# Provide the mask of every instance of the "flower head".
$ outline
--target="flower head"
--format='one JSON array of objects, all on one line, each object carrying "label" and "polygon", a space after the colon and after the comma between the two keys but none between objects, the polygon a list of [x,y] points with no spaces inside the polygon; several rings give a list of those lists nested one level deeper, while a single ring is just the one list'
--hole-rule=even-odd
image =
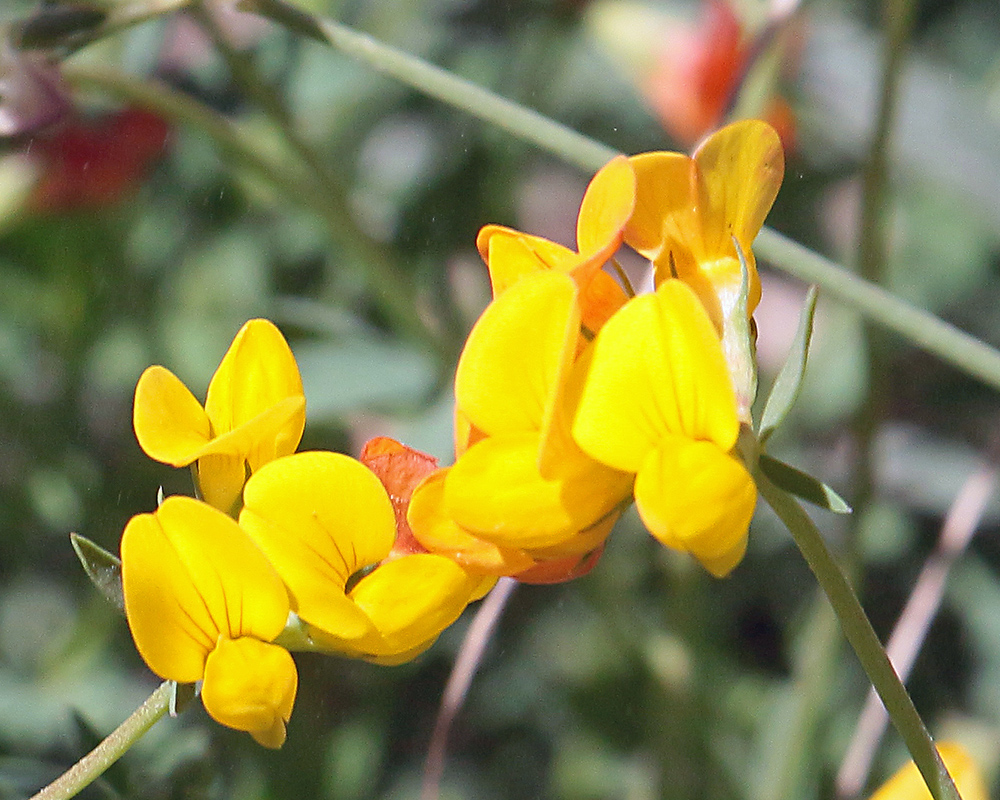
[{"label": "flower head", "polygon": [[481,581],[441,554],[411,553],[387,561],[396,539],[396,522],[392,503],[379,479],[361,463],[341,454],[320,451],[299,453],[270,462],[247,481],[239,524],[267,556],[290,591],[292,609],[309,628],[309,634],[319,648],[390,664],[405,661],[430,646],[442,630],[459,617]]},{"label": "flower head", "polygon": [[230,517],[202,502],[186,497],[169,497],[153,513],[134,516],[125,529],[121,543],[123,587],[127,617],[137,648],[151,670],[163,678],[189,684],[203,679],[202,700],[207,712],[221,724],[248,732],[264,746],[279,747],[283,742],[297,687],[297,673],[289,652],[271,643],[284,628],[290,605],[284,584],[261,552]]},{"label": "flower head", "polygon": [[302,436],[305,418],[305,402],[300,375],[291,351],[278,329],[267,320],[258,319],[247,322],[239,331],[211,381],[204,408],[174,374],[160,365],[147,368],[139,379],[135,394],[133,421],[139,445],[152,458],[178,467],[197,463],[196,476],[203,497],[209,504],[228,512],[233,508],[245,483],[248,469],[252,473],[273,459],[294,452]]},{"label": "flower head", "polygon": [[573,279],[558,271],[542,271],[516,281],[488,307],[469,336],[456,373],[456,406],[476,436],[452,467],[430,476],[415,492],[408,517],[417,538],[431,550],[446,552],[471,566],[500,574],[517,574],[543,561],[563,560],[567,576],[573,573],[582,558],[602,544],[631,488],[631,476],[597,462],[578,447],[570,434],[571,407],[577,373],[577,343],[580,333],[579,291]]},{"label": "flower head", "polygon": [[747,469],[733,453],[740,429],[735,396],[717,334],[698,298],[686,283],[667,279],[654,294],[635,297],[602,328],[594,343],[573,424],[573,435],[583,451],[607,466],[635,474],[634,498],[640,515],[651,534],[668,546],[693,554],[713,575],[724,576],[741,560],[746,546],[747,530],[756,502],[756,488]]}]

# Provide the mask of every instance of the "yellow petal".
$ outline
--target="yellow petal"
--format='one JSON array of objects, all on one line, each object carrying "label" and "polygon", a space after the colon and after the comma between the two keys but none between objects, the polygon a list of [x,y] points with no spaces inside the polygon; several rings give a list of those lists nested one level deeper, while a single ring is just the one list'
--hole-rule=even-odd
[{"label": "yellow petal", "polygon": [[[988,800],[989,794],[983,775],[977,765],[961,745],[953,742],[941,742],[937,747],[943,761],[952,777],[963,800]],[[932,797],[923,779],[914,763],[910,762],[901,769],[872,796],[870,800],[931,800]]]},{"label": "yellow petal", "polygon": [[271,748],[280,748],[285,739],[285,727],[290,717],[297,689],[297,674],[294,662],[289,653],[281,647],[250,638],[228,639],[223,637],[207,658],[201,696],[206,711],[218,722],[234,729],[249,732],[259,744]]},{"label": "yellow petal", "polygon": [[[631,157],[630,161],[636,175],[636,198],[634,212],[625,230],[625,242],[651,261],[667,260],[663,250],[669,238],[677,239],[677,233],[687,238],[697,234],[697,211],[695,204],[691,159],[684,154],[671,152],[650,152]],[[689,254],[677,253],[674,260],[691,259]]]},{"label": "yellow petal", "polygon": [[459,527],[444,511],[444,489],[448,468],[431,474],[414,490],[408,510],[407,518],[416,539],[428,550],[447,556],[468,569],[495,576],[510,575],[528,568],[535,562],[522,551],[512,548],[502,548],[473,535]]},{"label": "yellow petal", "polygon": [[542,272],[518,281],[487,308],[470,333],[456,370],[456,401],[471,424],[490,435],[513,431],[538,430],[561,377],[572,361],[579,329],[579,310],[576,303],[577,290],[571,278],[556,272]]},{"label": "yellow petal", "polygon": [[201,498],[214,507],[228,514],[234,510],[247,478],[247,466],[243,454],[212,453],[198,458],[195,474]]},{"label": "yellow petal", "polygon": [[607,468],[581,454],[577,459],[563,461],[559,476],[553,479],[544,479],[538,469],[539,436],[531,432],[483,440],[468,450],[449,471],[445,483],[445,513],[475,535],[503,547],[519,549],[550,548],[563,544],[610,513],[627,494],[631,483],[631,476]]},{"label": "yellow petal", "polygon": [[588,370],[573,425],[573,436],[584,451],[606,465],[636,473],[650,451],[667,435],[712,441],[727,453],[734,446],[739,430],[735,397],[717,334],[696,296],[684,283],[674,280],[663,283],[655,294],[636,297],[607,322],[598,335],[592,349],[583,354],[578,369]]},{"label": "yellow petal", "polygon": [[479,581],[447,557],[425,553],[410,555],[382,564],[358,583],[351,592],[351,597],[373,622],[381,639],[369,653],[382,656],[410,651],[435,638],[462,613]]},{"label": "yellow petal", "polygon": [[482,229],[477,238],[477,245],[489,269],[494,299],[523,277],[552,268],[566,273],[578,260],[577,254],[563,246],[543,238],[534,236],[501,226],[489,225]]},{"label": "yellow petal", "polygon": [[[216,436],[229,432],[253,420],[268,409],[289,397],[304,397],[301,380],[294,358],[284,338],[275,326],[267,320],[256,319],[248,322],[239,331],[210,383],[205,408]],[[284,435],[283,455],[294,451],[301,437],[304,415],[292,418],[294,425]]]},{"label": "yellow petal", "polygon": [[749,253],[752,242],[761,228],[781,185],[784,169],[784,157],[781,142],[775,130],[766,122],[752,119],[737,122],[722,128],[707,139],[694,154],[701,189],[699,200],[702,233],[708,254],[729,255],[733,250],[731,236],[736,237],[745,253]]},{"label": "yellow petal", "polygon": [[626,156],[617,156],[597,172],[589,185],[582,201],[578,217],[577,230],[578,249],[581,255],[588,256],[600,254],[598,260],[602,263],[611,257],[621,244],[622,232],[633,213],[636,203],[636,179],[633,167]]},{"label": "yellow petal", "polygon": [[650,453],[636,476],[635,495],[637,509],[648,530],[665,545],[692,554],[716,577],[725,576],[741,560],[745,551],[748,527],[756,504],[756,488],[750,475],[742,463],[710,442],[693,441],[677,435],[664,440],[661,445]]},{"label": "yellow petal", "polygon": [[389,554],[395,538],[395,517],[391,503],[379,479],[360,463],[342,454],[316,451],[299,453],[267,463],[248,480],[244,492],[244,506],[238,522],[273,563],[292,595],[298,615],[311,624],[342,637],[357,638],[372,631],[367,617],[345,596],[345,584],[355,572],[379,562]]},{"label": "yellow petal", "polygon": [[135,392],[133,415],[134,430],[141,448],[153,459],[178,467],[188,465],[194,461],[200,448],[210,440],[212,434],[208,416],[200,404],[179,379],[168,370],[160,366],[152,366],[145,370],[138,381]]},{"label": "yellow petal", "polygon": [[200,679],[205,659],[220,635],[233,638],[247,635],[270,641],[283,629],[289,610],[287,592],[271,565],[231,518],[202,502],[190,498],[177,496],[167,498],[155,513],[135,516],[126,527],[121,543],[124,597],[129,624],[139,652],[152,670],[162,677],[188,683]]}]

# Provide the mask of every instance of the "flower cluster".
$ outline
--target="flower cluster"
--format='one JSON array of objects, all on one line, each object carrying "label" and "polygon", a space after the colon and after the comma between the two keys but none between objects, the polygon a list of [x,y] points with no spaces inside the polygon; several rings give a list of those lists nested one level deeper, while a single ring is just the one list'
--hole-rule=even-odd
[{"label": "flower cluster", "polygon": [[[754,120],[732,124],[706,140],[693,156],[662,152],[615,158],[596,175],[583,198],[578,218],[576,252],[539,237],[496,226],[485,227],[477,242],[492,279],[494,298],[469,335],[456,373],[456,463],[426,477],[413,494],[408,520],[418,541],[432,551],[445,553],[469,568],[541,582],[569,578],[592,565],[621,510],[633,500],[645,525],[663,544],[692,554],[715,576],[727,575],[743,556],[757,489],[736,447],[742,424],[748,422],[755,386],[751,317],[761,292],[751,246],[777,193],[784,170],[780,138],[768,124]],[[604,269],[624,244],[650,261],[656,291],[638,296]]]},{"label": "flower cluster", "polygon": [[126,526],[121,545],[124,598],[130,628],[140,654],[158,676],[180,682],[203,681],[201,695],[206,711],[220,723],[251,733],[260,744],[278,748],[283,742],[297,687],[296,669],[287,648],[321,650],[384,663],[401,663],[422,651],[490,584],[446,557],[415,547],[400,547],[394,498],[421,474],[401,472],[412,452],[400,446],[369,447],[367,457],[380,473],[345,455],[320,451],[296,453],[305,422],[305,401],[296,361],[276,326],[264,320],[251,320],[238,333],[211,382],[204,408],[176,376],[161,366],[150,367],[142,374],[135,392],[134,427],[141,447],[153,458],[175,466],[191,465],[201,498],[167,497],[155,512],[136,516]]},{"label": "flower cluster", "polygon": [[[289,649],[322,650],[389,664],[417,656],[502,574],[537,583],[567,580],[592,568],[614,523],[632,501],[652,535],[670,547],[691,553],[715,576],[727,575],[743,556],[757,490],[737,445],[755,387],[750,318],[761,291],[750,246],[778,190],[784,165],[780,141],[768,124],[751,120],[723,128],[690,157],[673,152],[615,158],[594,177],[580,207],[576,250],[501,226],[487,226],[477,243],[489,270],[495,297],[469,335],[456,371],[455,464],[440,470],[432,459],[384,437],[370,441],[358,460],[333,452],[296,452],[305,424],[305,400],[295,359],[277,328],[266,320],[252,320],[238,333],[210,384],[204,405],[165,367],[152,366],[142,374],[135,392],[134,428],[146,454],[175,467],[191,466],[200,498],[168,497],[155,511],[130,520],[121,544],[125,607],[136,645],[151,669],[166,680],[202,683],[202,703],[213,718],[275,748],[283,743],[298,681]],[[648,258],[656,291],[636,297],[628,280],[605,271],[624,244]]]}]

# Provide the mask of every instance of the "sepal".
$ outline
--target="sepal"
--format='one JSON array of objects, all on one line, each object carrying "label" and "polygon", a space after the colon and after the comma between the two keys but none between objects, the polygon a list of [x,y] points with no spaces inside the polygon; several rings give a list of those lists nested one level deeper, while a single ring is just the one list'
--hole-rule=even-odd
[{"label": "sepal", "polygon": [[121,613],[125,613],[124,597],[122,585],[121,562],[118,557],[102,548],[90,540],[76,533],[70,533],[71,544],[88,577],[103,597]]},{"label": "sepal", "polygon": [[817,479],[769,455],[761,453],[758,459],[759,467],[766,477],[778,487],[801,499],[826,510],[840,514],[852,514],[852,508],[831,488]]},{"label": "sepal", "polygon": [[800,391],[805,372],[809,347],[813,330],[817,293],[816,286],[811,286],[807,294],[801,310],[798,328],[787,358],[775,380],[763,410],[757,432],[758,439],[762,446],[785,418],[796,400]]}]

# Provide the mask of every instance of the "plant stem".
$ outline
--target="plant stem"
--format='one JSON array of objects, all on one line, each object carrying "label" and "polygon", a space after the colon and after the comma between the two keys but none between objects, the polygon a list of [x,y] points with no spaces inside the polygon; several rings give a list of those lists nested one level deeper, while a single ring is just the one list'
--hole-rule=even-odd
[{"label": "plant stem", "polygon": [[[858,269],[863,278],[877,285],[885,285],[889,257],[888,220],[888,160],[890,137],[898,103],[900,76],[914,17],[913,0],[884,0],[883,13],[886,31],[879,97],[867,162],[862,173],[862,195],[859,224]],[[865,326],[868,343],[867,395],[854,420],[857,456],[853,477],[854,485],[852,500],[855,508],[861,511],[869,504],[875,490],[873,439],[885,416],[890,377],[890,345],[884,332],[870,323]],[[849,542],[852,563],[857,545],[857,535],[851,535]]]},{"label": "plant stem", "polygon": [[[240,6],[263,15],[293,31],[328,44],[372,68],[445,103],[468,112],[586,171],[596,171],[619,152],[532,110],[490,92],[429,63],[332,22],[319,19],[279,0],[241,0]],[[858,310],[867,319],[906,338],[915,345],[1000,390],[1000,352],[972,336],[847,271],[843,267],[772,230],[763,227],[754,244],[755,253],[775,267],[806,282],[816,284],[829,295]]]},{"label": "plant stem", "polygon": [[64,800],[73,797],[96,779],[114,763],[156,722],[167,712],[171,691],[171,682],[166,681],[147,698],[145,702],[98,745],[60,777],[33,796],[30,800]]},{"label": "plant stem", "polygon": [[857,598],[811,519],[791,496],[774,486],[760,470],[756,468],[754,477],[760,492],[788,529],[836,612],[842,631],[854,650],[905,743],[935,800],[961,800],[923,722],[891,664]]}]

